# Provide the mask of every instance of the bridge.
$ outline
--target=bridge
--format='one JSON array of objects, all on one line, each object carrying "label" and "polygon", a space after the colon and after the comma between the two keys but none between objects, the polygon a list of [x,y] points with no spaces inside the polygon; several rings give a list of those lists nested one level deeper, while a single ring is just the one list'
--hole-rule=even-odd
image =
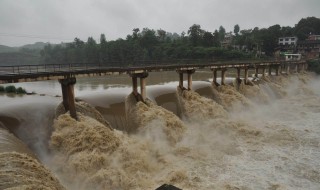
[{"label": "bridge", "polygon": [[[266,71],[268,70],[268,75],[272,75],[273,72],[277,76],[281,74],[288,74],[292,72],[300,72],[306,70],[308,65],[306,61],[238,61],[220,62],[209,60],[175,60],[173,61],[142,61],[138,64],[124,65],[116,62],[103,64],[76,63],[68,64],[53,64],[31,65],[5,66],[0,66],[0,84],[20,82],[28,82],[48,80],[59,80],[62,89],[63,103],[66,111],[70,111],[70,115],[74,118],[77,118],[75,105],[74,86],[76,83],[76,77],[87,77],[120,74],[128,74],[132,79],[132,90],[138,101],[144,101],[146,97],[146,80],[149,72],[176,71],[178,75],[180,88],[186,90],[192,90],[192,74],[198,69],[210,69],[213,73],[213,83],[216,85],[224,85],[227,69],[237,69],[237,74],[236,78],[241,82],[241,70],[244,71],[242,79],[246,85],[248,82],[248,76],[249,70],[254,70],[255,77],[258,77],[259,69],[263,77],[266,75]],[[187,88],[183,87],[184,74],[187,74]],[[220,84],[217,83],[218,71],[221,72],[221,80]],[[140,94],[138,91],[138,77],[140,80]]]}]

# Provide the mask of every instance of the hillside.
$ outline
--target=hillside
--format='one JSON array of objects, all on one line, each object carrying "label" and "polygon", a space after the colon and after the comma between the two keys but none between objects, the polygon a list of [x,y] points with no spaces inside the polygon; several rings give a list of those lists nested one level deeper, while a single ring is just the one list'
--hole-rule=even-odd
[{"label": "hillside", "polygon": [[0,45],[0,65],[26,65],[39,64],[40,62],[40,52],[48,43],[41,42],[37,42],[33,44],[29,44],[19,47],[11,47],[3,45]]},{"label": "hillside", "polygon": [[36,50],[40,50],[44,48],[45,46],[49,44],[50,43],[39,42],[37,42],[33,44],[29,44],[19,47],[19,49],[23,49],[23,48],[27,49]]},{"label": "hillside", "polygon": [[0,66],[15,65],[30,65],[39,64],[40,62],[40,55],[34,54],[25,53],[21,52],[8,52],[6,53],[0,53]]},{"label": "hillside", "polygon": [[0,53],[16,52],[17,52],[19,48],[15,47],[11,47],[3,45],[0,45]]}]

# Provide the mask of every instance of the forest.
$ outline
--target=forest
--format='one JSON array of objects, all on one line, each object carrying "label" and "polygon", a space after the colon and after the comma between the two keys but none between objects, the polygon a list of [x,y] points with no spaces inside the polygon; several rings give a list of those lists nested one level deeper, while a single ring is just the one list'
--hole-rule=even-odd
[{"label": "forest", "polygon": [[[126,39],[120,39],[108,41],[105,34],[101,34],[99,42],[90,36],[86,41],[76,38],[70,43],[65,43],[57,45],[47,44],[40,52],[41,58],[41,62],[46,64],[61,63],[102,63],[106,64],[116,62],[118,63],[131,64],[142,61],[158,61],[182,59],[255,59],[269,58],[273,56],[274,50],[278,45],[278,38],[285,36],[296,36],[301,40],[306,39],[309,34],[320,34],[320,19],[315,17],[308,17],[300,20],[294,27],[275,25],[265,28],[241,29],[237,23],[232,32],[227,32],[223,26],[221,26],[213,32],[207,31],[197,24],[190,26],[186,32],[176,33],[171,33],[161,29],[156,30],[147,28],[133,28],[132,33],[127,35]],[[227,39],[232,40],[225,44]]]}]

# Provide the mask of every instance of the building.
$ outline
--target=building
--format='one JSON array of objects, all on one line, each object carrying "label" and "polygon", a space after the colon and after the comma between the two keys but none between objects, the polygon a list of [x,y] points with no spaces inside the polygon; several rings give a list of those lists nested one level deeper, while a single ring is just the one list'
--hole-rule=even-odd
[{"label": "building", "polygon": [[282,37],[278,38],[278,46],[274,51],[275,57],[278,59],[285,59],[284,55],[287,54],[293,54],[297,53],[296,48],[298,42],[298,38],[295,36],[291,36],[286,37]]},{"label": "building", "polygon": [[224,38],[221,43],[221,47],[226,48],[230,47],[232,45],[233,37],[232,32],[228,33],[226,33]]},{"label": "building", "polygon": [[278,39],[278,45],[281,46],[296,46],[298,41],[298,38],[294,36],[295,37],[282,37]]},{"label": "building", "polygon": [[286,62],[287,61],[296,61],[301,60],[301,54],[284,54]]},{"label": "building", "polygon": [[320,40],[320,35],[309,35],[308,40]]},{"label": "building", "polygon": [[[308,40],[303,41],[299,41],[297,47],[297,52],[301,54],[302,54],[302,56],[309,59],[316,58],[320,58],[320,40],[309,40],[309,37]],[[315,39],[317,38],[313,38],[311,39]]]}]

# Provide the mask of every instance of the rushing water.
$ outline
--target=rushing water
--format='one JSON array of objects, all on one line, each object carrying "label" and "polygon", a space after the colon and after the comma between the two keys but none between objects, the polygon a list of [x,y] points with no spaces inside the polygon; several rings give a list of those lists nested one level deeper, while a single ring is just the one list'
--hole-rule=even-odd
[{"label": "rushing water", "polygon": [[[196,92],[180,91],[177,87],[177,74],[173,72],[153,73],[148,77],[147,95],[148,99],[146,103],[138,102],[131,96],[130,78],[125,75],[78,80],[75,91],[77,98],[90,104],[78,102],[77,107],[81,111],[78,122],[74,120],[67,114],[61,114],[56,118],[55,111],[61,101],[59,83],[52,81],[16,84],[39,94],[30,96],[0,96],[0,126],[9,129],[0,134],[0,158],[2,166],[6,154],[17,152],[9,157],[22,158],[15,154],[30,155],[34,163],[38,159],[46,168],[40,170],[27,167],[31,172],[42,173],[50,171],[66,189],[155,189],[165,183],[174,185],[183,189],[320,189],[320,116],[320,89],[319,79],[309,74],[265,78],[260,80],[258,85],[251,86],[242,84],[235,88],[230,77],[230,85],[217,87],[210,83],[212,72],[201,71],[194,75],[193,88]],[[0,170],[0,187],[5,187],[4,178],[6,170]],[[53,182],[46,186],[58,189],[63,189],[52,176]],[[24,144],[10,136],[8,130],[15,134]],[[28,172],[19,164],[12,170],[19,170],[17,166]],[[103,122],[100,118],[104,118],[109,122]],[[15,186],[19,187],[19,181]]]}]

